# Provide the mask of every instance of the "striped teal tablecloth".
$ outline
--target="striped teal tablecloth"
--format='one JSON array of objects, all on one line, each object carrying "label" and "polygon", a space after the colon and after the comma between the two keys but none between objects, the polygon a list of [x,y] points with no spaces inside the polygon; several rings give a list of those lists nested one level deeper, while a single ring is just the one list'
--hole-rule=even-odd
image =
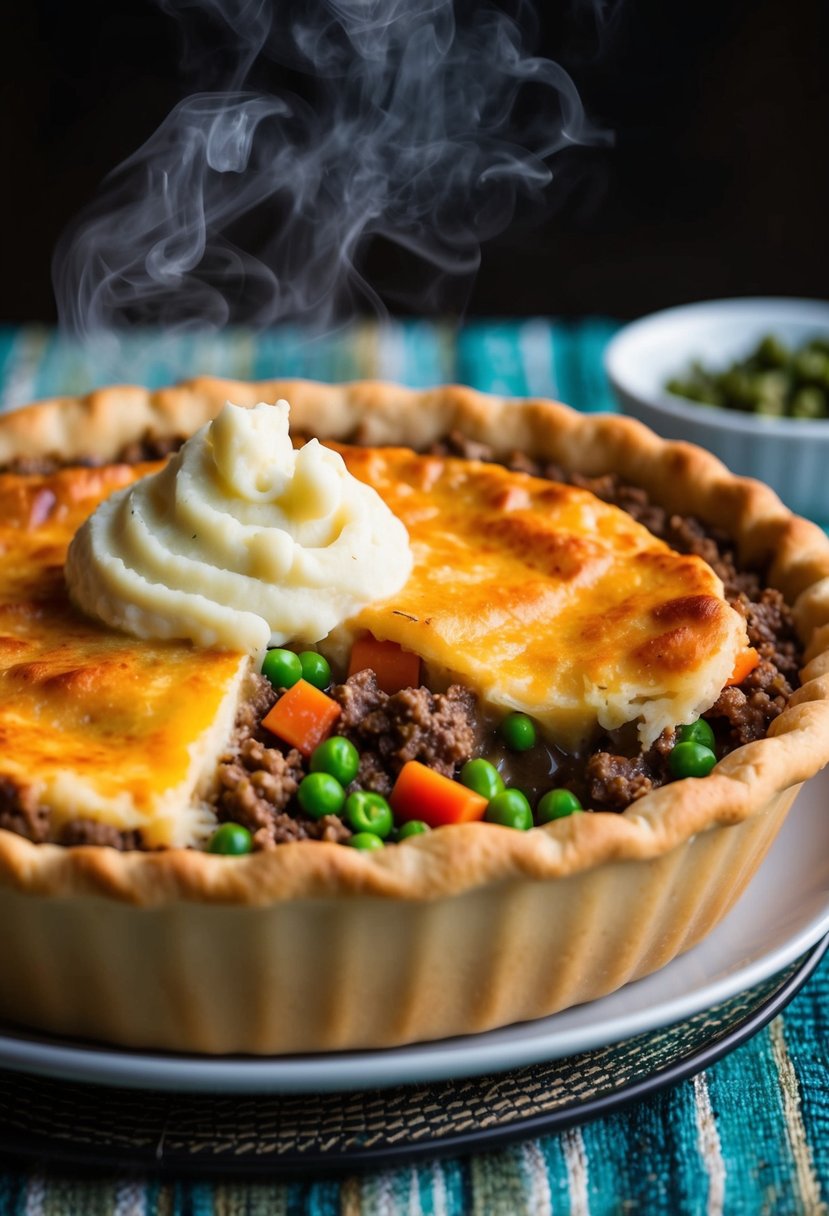
[{"label": "striped teal tablecloth", "polygon": [[[615,1115],[575,1129],[494,1152],[352,1177],[308,1182],[171,1183],[131,1177],[73,1176],[51,1168],[20,1167],[0,1161],[0,1216],[96,1216],[112,1212],[122,1216],[422,1216],[543,1216],[549,1212],[588,1216],[619,1212],[671,1216],[678,1213],[812,1214],[826,1212],[829,1195],[829,964],[827,960],[785,1013],[752,1040],[703,1073]],[[328,381],[377,376],[419,386],[452,380],[501,393],[555,396],[585,411],[613,408],[601,366],[601,353],[616,325],[599,319],[573,325],[537,319],[519,323],[475,323],[458,332],[423,322],[357,327],[323,341],[306,342],[301,333],[285,329],[259,336],[233,331],[220,336],[144,333],[81,352],[43,328],[0,329],[0,408],[42,397],[77,392],[110,382],[135,382],[155,386],[201,372],[248,379],[299,375]]]},{"label": "striped teal tablecloth", "polygon": [[496,393],[555,396],[584,410],[612,409],[612,399],[601,368],[601,352],[616,327],[611,321],[596,320],[584,325],[552,324],[547,320],[470,324],[459,332],[424,322],[352,327],[324,340],[306,341],[301,332],[288,327],[256,336],[240,331],[226,331],[223,335],[189,334],[172,337],[150,330],[118,340],[106,337],[83,349],[40,327],[0,328],[0,409],[47,396],[74,394],[108,383],[136,383],[155,388],[198,373],[245,379],[305,377],[333,382],[373,376],[417,387],[455,381]]}]

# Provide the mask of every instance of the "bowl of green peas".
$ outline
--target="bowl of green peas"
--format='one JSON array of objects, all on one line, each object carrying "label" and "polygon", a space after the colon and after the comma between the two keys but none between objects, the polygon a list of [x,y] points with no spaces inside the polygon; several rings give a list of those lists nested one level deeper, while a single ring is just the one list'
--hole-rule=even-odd
[{"label": "bowl of green peas", "polygon": [[622,411],[640,420],[666,438],[691,441],[716,454],[734,473],[757,478],[769,484],[792,510],[829,525],[829,315],[829,301],[782,298],[749,298],[710,301],[664,310],[625,326],[610,343],[605,354],[605,368]]}]

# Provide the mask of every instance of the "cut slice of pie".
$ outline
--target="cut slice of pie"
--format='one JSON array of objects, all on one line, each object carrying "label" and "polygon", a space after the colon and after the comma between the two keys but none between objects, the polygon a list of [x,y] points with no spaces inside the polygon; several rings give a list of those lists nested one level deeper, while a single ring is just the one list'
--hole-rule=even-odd
[{"label": "cut slice of pie", "polygon": [[124,831],[140,828],[144,847],[196,844],[216,823],[202,801],[215,778],[217,760],[232,730],[248,664],[247,655],[200,649],[184,643],[150,643],[100,627],[71,608],[64,583],[63,565],[66,549],[76,528],[102,498],[148,469],[115,465],[100,469],[69,469],[47,477],[0,476],[0,778],[21,797],[49,809],[51,833],[59,839],[62,826],[81,817]]}]

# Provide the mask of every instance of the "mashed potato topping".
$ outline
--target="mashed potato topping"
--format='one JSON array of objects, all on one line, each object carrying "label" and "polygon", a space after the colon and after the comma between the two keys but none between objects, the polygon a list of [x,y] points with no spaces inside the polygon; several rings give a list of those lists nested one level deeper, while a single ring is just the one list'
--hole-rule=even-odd
[{"label": "mashed potato topping", "polygon": [[350,475],[341,456],[313,439],[296,451],[289,437],[289,405],[283,401],[244,409],[228,403],[214,421],[201,428],[160,471],[121,490],[103,502],[72,539],[65,574],[73,601],[87,614],[143,638],[188,638],[199,644],[259,654],[269,645],[315,642],[374,599],[393,594],[406,582],[413,564],[406,529],[374,490]]}]

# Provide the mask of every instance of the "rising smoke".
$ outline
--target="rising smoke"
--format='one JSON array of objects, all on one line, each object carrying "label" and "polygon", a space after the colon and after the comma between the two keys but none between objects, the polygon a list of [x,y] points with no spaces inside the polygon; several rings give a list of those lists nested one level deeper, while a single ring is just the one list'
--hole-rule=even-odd
[{"label": "rising smoke", "polygon": [[[261,327],[289,319],[323,330],[366,304],[383,313],[381,300],[364,273],[365,253],[373,237],[399,244],[429,269],[429,307],[440,306],[439,286],[445,275],[473,280],[482,244],[508,227],[518,202],[543,196],[555,172],[555,157],[563,148],[607,142],[608,136],[589,123],[573,82],[561,65],[528,52],[535,24],[532,8],[519,0],[511,15],[488,4],[472,4],[464,15],[452,0],[307,0],[293,10],[272,0],[157,0],[181,24],[184,80],[194,91],[177,105],[149,140],[106,179],[97,198],[64,234],[55,252],[52,275],[63,331],[82,337],[134,323],[201,328],[240,323]],[[308,83],[310,97],[270,93],[260,85],[277,64]]]}]

